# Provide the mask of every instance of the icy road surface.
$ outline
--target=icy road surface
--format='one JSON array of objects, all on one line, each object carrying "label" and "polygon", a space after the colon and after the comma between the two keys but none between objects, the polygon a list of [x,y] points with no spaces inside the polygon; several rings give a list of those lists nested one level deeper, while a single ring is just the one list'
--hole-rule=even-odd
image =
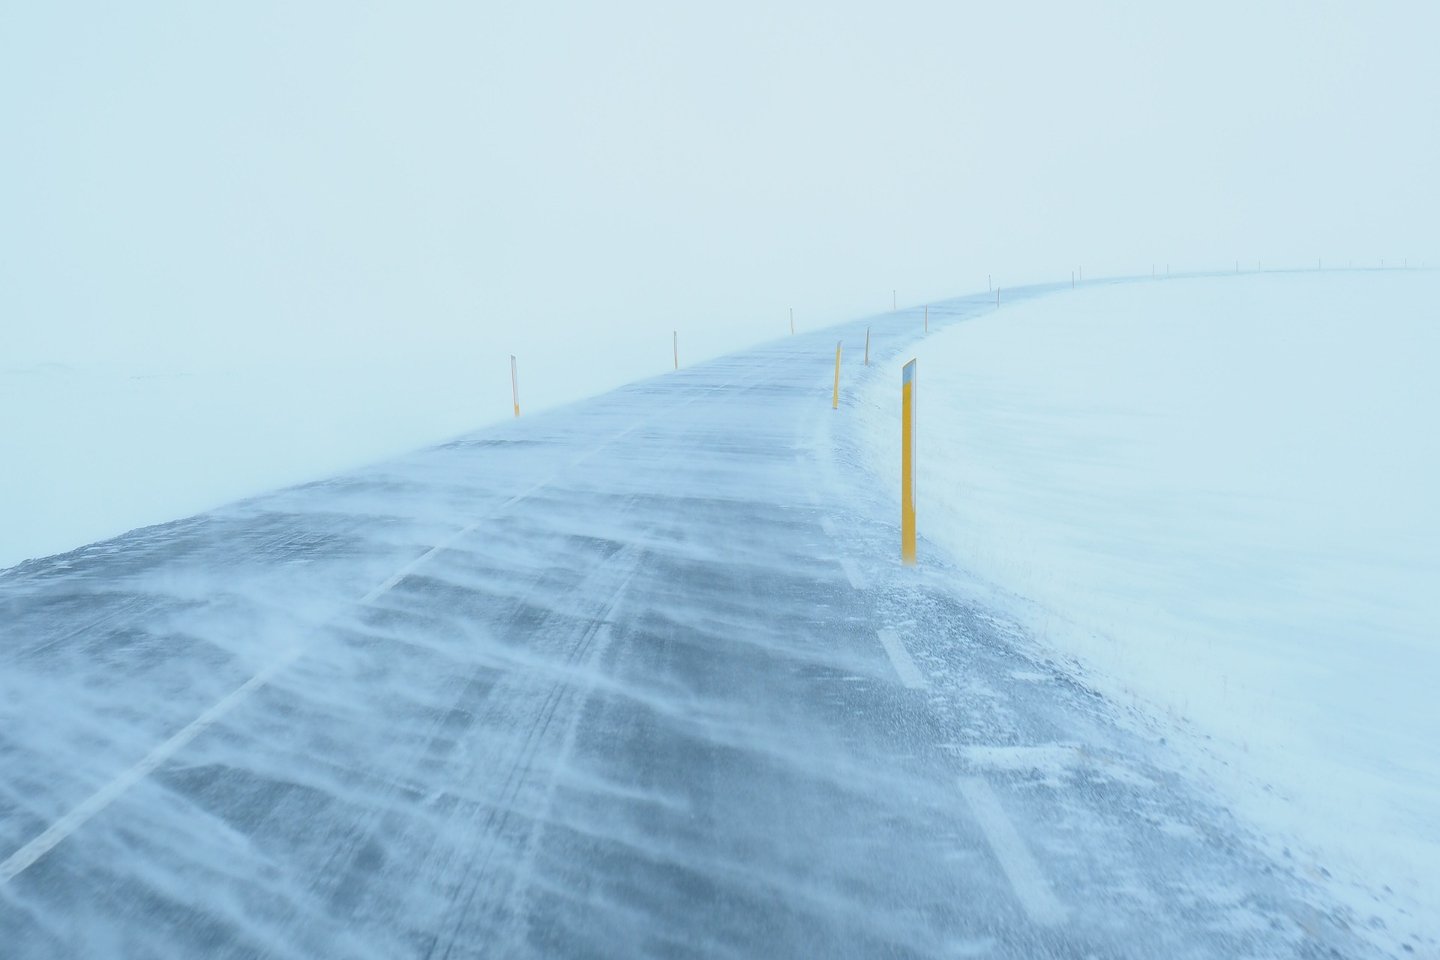
[{"label": "icy road surface", "polygon": [[[6,958],[109,957],[451,958],[537,956],[959,957],[1290,957],[1367,955],[1353,919],[1329,907],[1308,879],[1267,858],[1204,788],[1168,771],[1166,744],[1058,671],[1014,626],[948,593],[946,561],[922,541],[920,571],[899,568],[895,516],[860,464],[848,401],[829,409],[835,338],[845,338],[843,389],[898,373],[902,347],[921,332],[918,309],[790,338],[361,471],[0,572],[0,950]],[[932,330],[994,307],[983,295],[930,309]],[[873,366],[861,365],[867,321]]]}]

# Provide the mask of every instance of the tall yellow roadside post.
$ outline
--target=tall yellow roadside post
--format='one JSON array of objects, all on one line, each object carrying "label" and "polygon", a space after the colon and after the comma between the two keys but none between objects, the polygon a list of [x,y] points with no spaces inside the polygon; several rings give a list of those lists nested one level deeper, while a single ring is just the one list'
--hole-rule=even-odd
[{"label": "tall yellow roadside post", "polygon": [[838,409],[840,374],[842,347],[842,341],[837,341],[835,360],[834,387],[832,398],[832,409]]},{"label": "tall yellow roadside post", "polygon": [[912,359],[903,366],[902,381],[902,396],[901,497],[902,507],[901,528],[903,565],[916,565],[915,463],[915,384],[916,360]]},{"label": "tall yellow roadside post", "polygon": [[517,418],[520,414],[520,408],[518,396],[518,381],[515,355],[510,355],[510,361],[512,380],[512,392],[514,415]]}]

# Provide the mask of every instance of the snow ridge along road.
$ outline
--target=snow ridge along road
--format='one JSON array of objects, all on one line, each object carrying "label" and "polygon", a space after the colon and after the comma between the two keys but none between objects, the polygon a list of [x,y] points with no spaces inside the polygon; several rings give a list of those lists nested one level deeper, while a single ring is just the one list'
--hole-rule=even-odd
[{"label": "snow ridge along road", "polygon": [[[923,544],[920,570],[899,567],[892,511],[843,440],[857,381],[892,375],[923,322],[919,307],[769,344],[475,434],[414,456],[0,572],[0,940],[14,958],[107,956],[442,957],[501,956],[1249,956],[1366,955],[1367,947],[1306,880],[1265,859],[1229,816],[1163,764],[1165,748],[1033,653],[1015,627],[947,591],[946,562]],[[845,350],[840,411],[829,409],[836,335],[857,346],[870,326],[872,366]],[[996,308],[984,295],[930,306],[931,330]],[[1055,287],[1007,290],[1007,304],[1051,291]]]}]

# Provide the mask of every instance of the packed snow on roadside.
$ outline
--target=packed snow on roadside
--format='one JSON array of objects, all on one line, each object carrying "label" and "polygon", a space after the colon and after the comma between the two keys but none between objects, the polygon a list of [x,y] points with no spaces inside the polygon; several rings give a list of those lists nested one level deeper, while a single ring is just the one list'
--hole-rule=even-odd
[{"label": "packed snow on roadside", "polygon": [[[1326,881],[1363,924],[1435,935],[1440,925],[1440,474],[1434,420],[1440,408],[1440,274],[1372,271],[1234,276],[1094,285],[1016,304],[931,336],[918,346],[917,500],[922,545],[945,550],[1049,648],[1074,661],[1090,682],[1118,699],[1151,707],[1161,723],[1181,730],[1179,759],[1219,789],[1238,813],[1310,876]],[[876,473],[890,479],[898,464],[897,375],[872,381],[860,406]]]}]

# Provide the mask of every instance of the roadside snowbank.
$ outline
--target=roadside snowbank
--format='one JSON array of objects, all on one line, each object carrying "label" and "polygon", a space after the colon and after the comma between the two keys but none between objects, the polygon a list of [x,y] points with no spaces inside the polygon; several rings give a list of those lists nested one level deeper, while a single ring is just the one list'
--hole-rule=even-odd
[{"label": "roadside snowbank", "polygon": [[[1440,406],[1440,277],[1429,272],[1379,272],[1227,277],[1103,285],[1024,302],[930,337],[918,346],[918,506],[920,535],[1002,592],[1045,643],[1078,661],[1093,685],[1158,708],[1196,733],[1183,757],[1227,794],[1237,811],[1346,897],[1359,921],[1435,932],[1440,894],[1440,458],[1433,425]],[[861,404],[876,472],[891,479],[898,465],[897,370],[869,385]],[[1400,898],[1376,904],[1367,891],[1389,886]]]}]

